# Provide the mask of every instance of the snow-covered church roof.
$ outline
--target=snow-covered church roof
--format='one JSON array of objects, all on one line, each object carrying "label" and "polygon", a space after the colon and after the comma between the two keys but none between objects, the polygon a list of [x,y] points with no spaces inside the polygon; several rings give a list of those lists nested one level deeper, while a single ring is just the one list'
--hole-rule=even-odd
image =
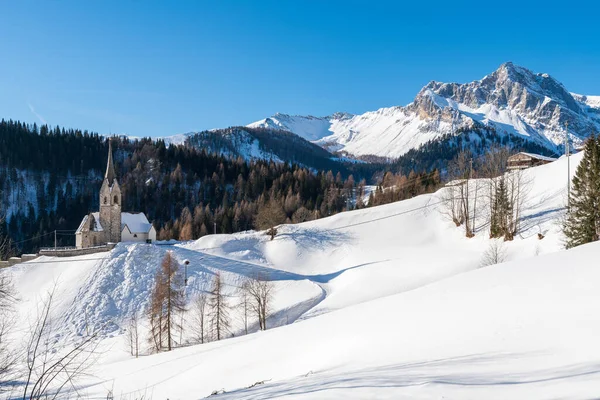
[{"label": "snow-covered church roof", "polygon": [[143,212],[137,213],[131,213],[121,212],[121,229],[122,231],[126,225],[131,233],[146,233],[151,230],[152,226]]},{"label": "snow-covered church roof", "polygon": [[[99,212],[94,212],[96,213],[92,213],[92,215],[94,219],[94,225],[91,230],[99,232],[99,231],[103,231],[103,229],[100,223],[99,214]],[[81,232],[85,226],[88,220],[89,216],[90,215],[85,215],[76,231],[76,234]]]},{"label": "snow-covered church roof", "polygon": [[[121,231],[127,226],[131,233],[146,233],[150,231],[153,225],[148,220],[144,213],[133,213],[121,212]],[[94,225],[91,230],[98,232],[103,231],[103,228],[100,223],[100,217],[99,212],[91,213],[94,219]],[[85,215],[76,232],[76,234],[81,232],[86,225],[89,215]]]}]

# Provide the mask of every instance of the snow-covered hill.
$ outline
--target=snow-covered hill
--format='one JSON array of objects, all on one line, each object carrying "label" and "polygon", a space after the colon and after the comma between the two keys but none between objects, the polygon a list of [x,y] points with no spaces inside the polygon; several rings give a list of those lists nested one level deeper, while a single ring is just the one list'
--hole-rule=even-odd
[{"label": "snow-covered hill", "polygon": [[478,125],[492,126],[497,132],[522,136],[555,152],[561,152],[561,145],[564,141],[566,126],[568,122],[572,141],[577,145],[584,139],[600,129],[600,103],[597,96],[583,96],[569,93],[562,84],[547,74],[536,74],[527,69],[508,62],[502,65],[496,71],[480,80],[465,84],[432,82],[426,85],[409,105],[385,108],[359,115],[337,113],[328,117],[319,118],[279,114],[250,124],[251,127],[265,127],[293,132],[332,151],[342,151],[356,156],[373,155],[384,157],[397,157],[445,134],[453,134],[459,129],[468,129]]},{"label": "snow-covered hill", "polygon": [[[566,158],[555,162],[525,171],[531,183],[518,238],[505,244],[508,263],[480,268],[482,257],[491,244],[483,217],[478,222],[475,238],[469,239],[442,214],[442,191],[387,205],[344,213],[303,224],[282,226],[273,242],[261,232],[206,236],[197,241],[166,246],[121,244],[109,254],[60,259],[43,258],[6,269],[19,291],[18,325],[22,336],[42,294],[56,283],[58,296],[54,313],[56,346],[64,346],[92,329],[101,329],[103,354],[79,388],[79,396],[104,399],[109,391],[120,398],[198,399],[216,390],[226,390],[222,398],[438,398],[594,398],[600,359],[600,318],[596,310],[600,295],[594,283],[600,279],[595,263],[600,248],[596,243],[563,253],[558,218],[563,214],[566,188],[557,177],[566,175]],[[128,355],[124,341],[127,317],[146,308],[154,272],[166,250],[172,250],[178,260],[191,259],[186,297],[190,302],[218,270],[224,276],[231,305],[239,303],[237,288],[242,277],[264,272],[276,282],[275,301],[268,331],[134,359]],[[241,333],[239,309],[232,311],[235,336]],[[574,155],[570,163],[575,166],[582,155]],[[184,342],[193,340],[189,332],[182,335]],[[487,207],[479,203],[480,216]]]}]

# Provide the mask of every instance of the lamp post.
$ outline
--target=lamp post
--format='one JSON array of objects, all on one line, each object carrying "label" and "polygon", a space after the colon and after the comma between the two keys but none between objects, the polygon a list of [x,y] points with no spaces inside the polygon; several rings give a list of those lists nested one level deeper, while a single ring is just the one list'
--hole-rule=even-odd
[{"label": "lamp post", "polygon": [[185,286],[187,286],[188,280],[187,268],[190,262],[187,258],[186,260],[184,260],[185,277],[184,282]]}]

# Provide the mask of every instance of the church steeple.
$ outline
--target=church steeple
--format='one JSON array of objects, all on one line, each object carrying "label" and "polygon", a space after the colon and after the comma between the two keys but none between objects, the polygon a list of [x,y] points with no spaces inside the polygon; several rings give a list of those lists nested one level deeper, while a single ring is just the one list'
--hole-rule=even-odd
[{"label": "church steeple", "polygon": [[100,203],[99,218],[100,224],[104,233],[104,241],[114,243],[121,241],[121,203],[121,191],[116,176],[113,162],[112,149],[112,140],[109,138],[109,149],[106,173],[100,191]]},{"label": "church steeple", "polygon": [[116,177],[114,169],[112,153],[112,141],[109,137],[109,149],[107,167],[105,175],[105,179],[107,179],[110,186],[111,185],[112,185],[115,178]]}]

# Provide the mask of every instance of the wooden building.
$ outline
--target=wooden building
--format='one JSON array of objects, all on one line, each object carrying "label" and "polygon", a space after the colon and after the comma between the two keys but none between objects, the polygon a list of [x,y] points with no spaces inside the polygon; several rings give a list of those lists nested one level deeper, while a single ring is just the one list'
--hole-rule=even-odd
[{"label": "wooden building", "polygon": [[536,166],[546,164],[552,162],[556,160],[555,158],[548,157],[536,154],[530,153],[521,152],[516,154],[509,157],[507,162],[507,166],[508,170],[514,170],[525,169]]}]

